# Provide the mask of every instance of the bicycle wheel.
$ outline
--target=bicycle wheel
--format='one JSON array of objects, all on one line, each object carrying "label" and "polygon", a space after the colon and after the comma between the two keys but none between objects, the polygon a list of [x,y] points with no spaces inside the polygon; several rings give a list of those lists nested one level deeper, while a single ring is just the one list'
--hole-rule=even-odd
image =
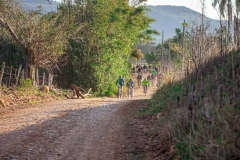
[{"label": "bicycle wheel", "polygon": [[144,93],[146,97],[147,90],[147,86],[144,86]]},{"label": "bicycle wheel", "polygon": [[130,88],[129,90],[131,98],[133,97],[133,88]]},{"label": "bicycle wheel", "polygon": [[121,98],[122,98],[122,89],[120,85],[118,88],[118,97]]}]

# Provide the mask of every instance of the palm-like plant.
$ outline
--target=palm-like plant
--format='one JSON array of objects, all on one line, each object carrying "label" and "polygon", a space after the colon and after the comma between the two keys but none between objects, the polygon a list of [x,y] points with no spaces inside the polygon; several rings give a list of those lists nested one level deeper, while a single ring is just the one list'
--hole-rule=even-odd
[{"label": "palm-like plant", "polygon": [[213,5],[213,7],[216,7],[218,4],[220,15],[221,16],[225,18],[225,13],[227,7],[228,17],[228,37],[230,34],[230,26],[232,19],[232,12],[231,14],[232,10],[232,4],[231,0],[214,0]]},{"label": "palm-like plant", "polygon": [[[213,7],[216,7],[218,4],[220,15],[221,16],[225,18],[225,14],[227,9],[228,15],[228,36],[230,36],[230,27],[232,19],[232,5],[234,5],[236,17],[238,20],[240,9],[240,0],[235,0],[235,4],[234,2],[233,4],[231,0],[214,0],[213,3]],[[237,29],[238,31],[238,28]]]},{"label": "palm-like plant", "polygon": [[216,7],[218,5],[219,7],[220,15],[224,17],[225,17],[225,12],[228,5],[233,5],[234,3],[235,7],[237,16],[238,15],[240,11],[240,0],[235,0],[235,4],[234,2],[233,4],[231,0],[214,0],[212,5],[214,6],[212,7]]},{"label": "palm-like plant", "polygon": [[[220,13],[220,17],[221,16],[225,18],[225,12],[227,5],[228,0],[214,0],[212,6],[213,4],[214,9],[218,4],[219,11]],[[230,4],[231,2],[231,0],[230,0]]]}]

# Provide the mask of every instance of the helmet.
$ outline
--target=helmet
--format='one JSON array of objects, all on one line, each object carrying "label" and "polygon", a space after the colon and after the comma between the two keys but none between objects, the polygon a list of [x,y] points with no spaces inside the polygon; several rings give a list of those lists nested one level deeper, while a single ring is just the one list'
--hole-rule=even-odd
[{"label": "helmet", "polygon": [[119,78],[122,78],[122,75],[120,75]]},{"label": "helmet", "polygon": [[130,81],[132,81],[132,78],[130,78]]}]

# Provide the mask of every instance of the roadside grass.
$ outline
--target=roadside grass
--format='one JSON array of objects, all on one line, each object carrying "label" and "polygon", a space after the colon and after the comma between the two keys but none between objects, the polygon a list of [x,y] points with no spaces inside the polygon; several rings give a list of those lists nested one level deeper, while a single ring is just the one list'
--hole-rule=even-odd
[{"label": "roadside grass", "polygon": [[184,94],[184,86],[180,83],[182,82],[178,82],[176,83],[170,83],[167,85],[163,85],[161,89],[157,90],[157,92],[152,96],[152,100],[147,104],[147,108],[144,109],[144,111],[146,114],[150,114],[154,115],[163,111],[163,109],[168,108],[169,104],[172,103],[176,103],[179,96]]},{"label": "roadside grass", "polygon": [[199,66],[196,70],[181,81],[172,83],[171,82],[167,83],[153,95],[151,100],[144,109],[139,112],[144,115],[158,116],[155,128],[159,128],[157,125],[166,127],[173,138],[175,142],[175,159],[213,159],[211,160],[230,159],[237,160],[240,156],[240,90],[240,56],[239,51],[234,51],[227,56],[213,58],[207,62]]}]

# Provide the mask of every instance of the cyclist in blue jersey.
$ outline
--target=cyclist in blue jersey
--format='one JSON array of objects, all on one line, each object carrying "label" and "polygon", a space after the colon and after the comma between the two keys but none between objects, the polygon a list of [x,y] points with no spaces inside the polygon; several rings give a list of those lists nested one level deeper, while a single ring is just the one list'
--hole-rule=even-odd
[{"label": "cyclist in blue jersey", "polygon": [[128,97],[131,96],[131,99],[133,97],[134,93],[134,87],[135,85],[131,78],[130,79],[129,81],[128,81],[126,85],[128,89]]},{"label": "cyclist in blue jersey", "polygon": [[121,74],[116,82],[117,87],[118,85],[118,93],[119,91],[118,95],[119,93],[119,98],[122,98],[122,95],[123,91],[122,93],[124,84],[124,78],[123,80],[122,76]]}]

